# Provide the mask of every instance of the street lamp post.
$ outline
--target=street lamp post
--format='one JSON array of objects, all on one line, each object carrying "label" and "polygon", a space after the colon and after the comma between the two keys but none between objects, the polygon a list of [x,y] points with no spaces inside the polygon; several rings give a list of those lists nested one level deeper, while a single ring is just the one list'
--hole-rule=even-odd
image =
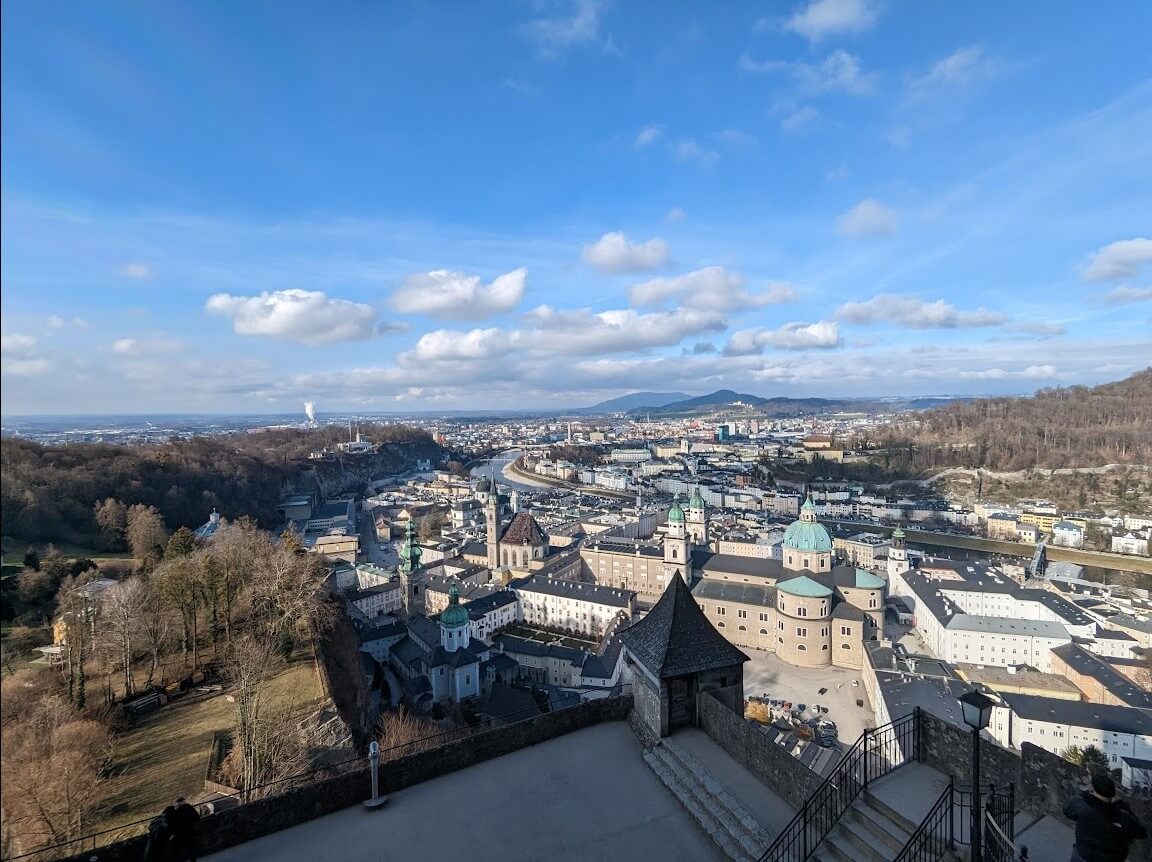
[{"label": "street lamp post", "polygon": [[958,698],[961,705],[963,720],[972,730],[972,808],[970,833],[971,857],[972,862],[983,862],[982,828],[982,813],[980,775],[980,732],[988,726],[994,701],[976,688]]}]

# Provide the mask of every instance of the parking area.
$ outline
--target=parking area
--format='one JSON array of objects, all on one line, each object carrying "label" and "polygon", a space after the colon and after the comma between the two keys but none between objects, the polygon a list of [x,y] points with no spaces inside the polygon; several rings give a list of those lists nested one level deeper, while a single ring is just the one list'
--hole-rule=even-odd
[{"label": "parking area", "polygon": [[[765,697],[790,701],[795,705],[802,703],[808,706],[819,704],[829,709],[825,717],[836,723],[840,741],[849,746],[857,739],[866,727],[875,727],[874,716],[858,671],[832,667],[813,669],[796,668],[783,662],[775,654],[756,650],[747,650],[750,658],[744,669],[744,697]],[[863,701],[863,706],[857,706],[857,699]]]}]

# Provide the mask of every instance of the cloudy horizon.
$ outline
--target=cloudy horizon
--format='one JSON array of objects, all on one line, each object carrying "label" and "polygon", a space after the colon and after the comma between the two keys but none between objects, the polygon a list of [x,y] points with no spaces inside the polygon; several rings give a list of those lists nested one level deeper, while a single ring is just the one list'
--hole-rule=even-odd
[{"label": "cloudy horizon", "polygon": [[3,7],[2,413],[292,413],[311,400],[325,413],[574,408],[632,392],[737,390],[773,398],[1028,394],[1040,387],[1108,382],[1152,365],[1152,83],[1138,34],[1152,28],[1152,11],[1137,1],[1088,10],[1011,9],[931,9],[865,0],[800,0],[767,17],[759,5],[725,7],[698,19],[691,9],[574,0],[483,9],[336,5],[319,17],[295,9],[160,7],[125,0],[100,9],[44,4]]}]

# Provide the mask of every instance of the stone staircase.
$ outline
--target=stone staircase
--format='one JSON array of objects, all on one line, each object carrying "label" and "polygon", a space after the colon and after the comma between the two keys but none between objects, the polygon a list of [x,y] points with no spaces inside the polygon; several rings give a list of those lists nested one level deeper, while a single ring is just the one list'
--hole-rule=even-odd
[{"label": "stone staircase", "polygon": [[[917,828],[917,824],[907,818],[866,789],[857,797],[832,830],[819,845],[811,858],[820,862],[892,862]],[[950,862],[958,857],[947,854],[940,859]]]},{"label": "stone staircase", "polygon": [[756,862],[769,844],[772,838],[746,809],[711,776],[697,759],[672,739],[665,738],[643,756],[647,764],[732,862]]}]

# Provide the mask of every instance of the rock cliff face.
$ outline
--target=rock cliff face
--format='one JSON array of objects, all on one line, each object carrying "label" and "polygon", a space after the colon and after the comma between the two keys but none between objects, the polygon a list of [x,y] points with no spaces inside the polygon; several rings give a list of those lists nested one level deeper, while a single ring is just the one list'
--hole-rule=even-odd
[{"label": "rock cliff face", "polygon": [[423,461],[435,468],[442,465],[448,454],[440,445],[430,442],[408,442],[384,444],[376,452],[361,454],[339,454],[302,462],[302,471],[297,483],[301,490],[318,490],[324,499],[347,494],[363,494],[370,483],[416,470]]}]

